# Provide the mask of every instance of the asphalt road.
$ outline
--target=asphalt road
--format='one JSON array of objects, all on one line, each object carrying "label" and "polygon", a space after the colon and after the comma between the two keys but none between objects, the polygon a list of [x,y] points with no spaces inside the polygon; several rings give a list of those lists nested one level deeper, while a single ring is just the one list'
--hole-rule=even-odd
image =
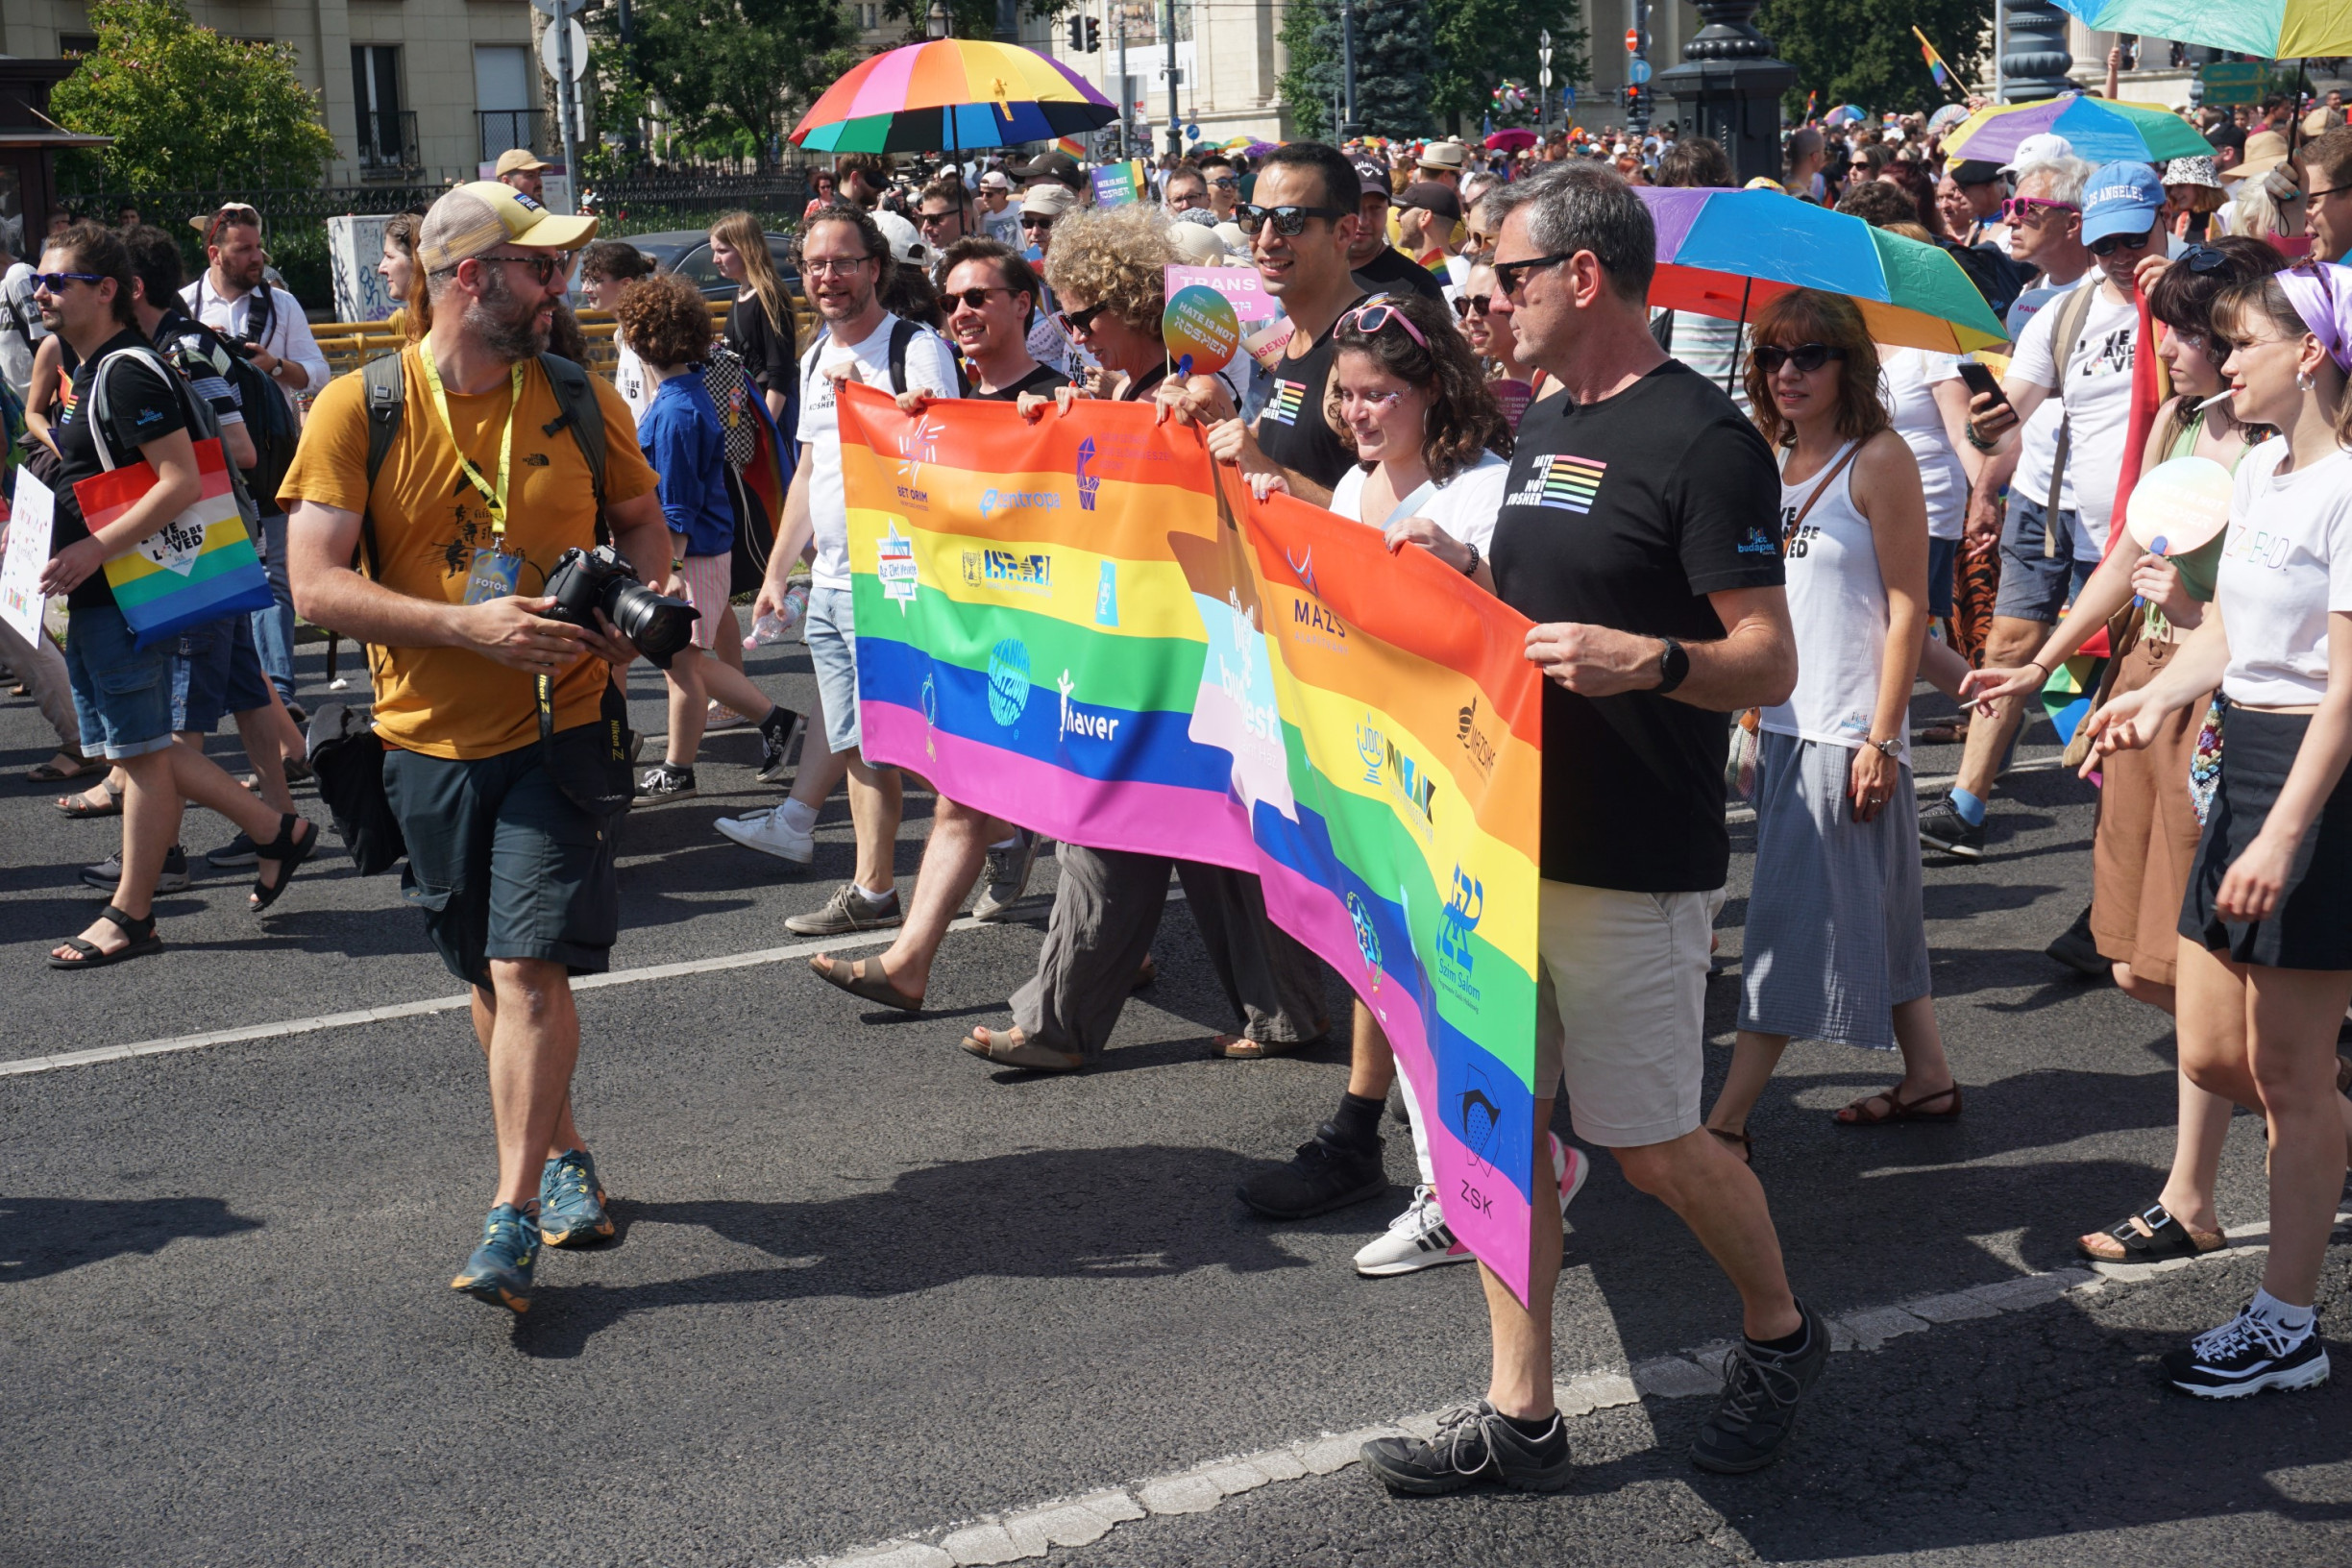
[{"label": "asphalt road", "polygon": [[[1392,1198],[1286,1228],[1250,1218],[1231,1188],[1257,1162],[1286,1156],[1338,1096],[1344,1044],[1264,1064],[1208,1060],[1224,1010],[1182,902],[1171,902],[1155,949],[1163,978],[1129,1006],[1106,1066],[1075,1079],[991,1070],[954,1048],[964,1027],[1002,1021],[1042,928],[1041,896],[1023,922],[951,937],[921,1018],[873,1014],[787,961],[621,983],[586,993],[577,1103],[624,1231],[607,1248],[548,1256],[534,1311],[519,1321],[445,1289],[476,1236],[494,1174],[478,1054],[462,1014],[447,1012],[0,1078],[0,1564],[772,1564],[898,1540],[911,1565],[963,1523],[1433,1409],[1483,1385],[1486,1339],[1471,1270],[1363,1282],[1346,1260],[1403,1205],[1411,1149],[1391,1126]],[[1841,1354],[1785,1462],[1735,1482],[1701,1476],[1680,1456],[1708,1400],[1648,1397],[1579,1418],[1580,1486],[1564,1497],[1392,1502],[1355,1466],[1235,1495],[1211,1512],[1140,1519],[1052,1558],[1075,1563],[1914,1562],[1948,1564],[2352,1561],[2352,1397],[2340,1386],[2215,1409],[2160,1393],[2151,1357],[2236,1311],[2260,1268],[2249,1253]],[[1835,1046],[1796,1046],[1752,1125],[1793,1277],[1810,1301],[1839,1315],[2070,1266],[2073,1236],[2151,1200],[2169,1154],[2173,1090],[2168,1021],[2040,954],[2087,899],[2090,791],[2046,772],[2005,787],[1983,864],[1931,863],[1925,891],[1941,1017],[1969,1107],[1956,1126],[1843,1131],[1826,1113],[1890,1078],[1891,1060]],[[112,822],[66,822],[16,776],[49,749],[29,701],[0,698],[0,1059],[16,1060],[454,994],[392,878],[357,879],[338,852],[315,862],[265,920],[226,872],[159,903],[169,951],[98,975],[53,974],[38,956],[99,905],[74,873],[113,847]],[[792,944],[781,923],[849,874],[849,825],[837,802],[807,872],[736,848],[709,821],[773,796],[750,778],[756,744],[740,731],[706,746],[702,798],[632,816],[624,842],[625,970]],[[1604,1163],[1577,1205],[1557,1316],[1562,1380],[1716,1342],[1736,1331],[1735,1303],[1684,1230]],[[2242,1116],[2223,1165],[2224,1218],[2261,1220],[2260,1130]],[[796,648],[753,665],[784,701],[809,689]],[[1721,937],[1736,957],[1749,860],[1739,854]],[[912,875],[929,803],[912,800],[898,866]],[[2327,1328],[2347,1331],[2340,1259],[2327,1271]],[[1727,1046],[1734,984],[1710,991],[1715,1046]],[[198,812],[184,836],[201,852],[230,831]],[[640,674],[640,725],[659,729],[657,688]]]}]

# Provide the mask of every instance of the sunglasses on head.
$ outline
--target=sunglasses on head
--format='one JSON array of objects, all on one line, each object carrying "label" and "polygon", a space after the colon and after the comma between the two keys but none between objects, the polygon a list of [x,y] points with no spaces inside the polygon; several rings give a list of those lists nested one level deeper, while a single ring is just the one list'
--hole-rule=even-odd
[{"label": "sunglasses on head", "polygon": [[2202,274],[2217,270],[2227,264],[2228,255],[2217,247],[2199,243],[2190,243],[2176,258],[2178,264],[2186,265],[2193,272]]},{"label": "sunglasses on head", "polygon": [[94,285],[104,281],[104,276],[74,272],[33,273],[32,280],[35,289],[54,295],[63,294],[68,283],[78,282]]},{"label": "sunglasses on head", "polygon": [[1491,296],[1478,295],[1460,295],[1454,302],[1454,308],[1458,318],[1466,319],[1473,314],[1482,318],[1491,312]]},{"label": "sunglasses on head", "polygon": [[1288,237],[1300,234],[1311,218],[1335,219],[1355,215],[1351,209],[1287,205],[1269,207],[1244,204],[1237,208],[1236,221],[1245,235],[1256,236],[1270,219],[1278,235]]},{"label": "sunglasses on head", "polygon": [[1015,290],[1004,286],[977,286],[942,294],[942,304],[952,310],[958,305],[975,311],[985,308],[989,295],[998,293],[1013,294]]},{"label": "sunglasses on head", "polygon": [[2090,243],[2086,247],[2093,257],[2103,259],[2121,250],[2138,250],[2147,247],[2154,233],[2152,229],[2134,233],[2111,234]]},{"label": "sunglasses on head", "polygon": [[1784,365],[1791,365],[1801,373],[1812,374],[1832,360],[1843,360],[1848,355],[1844,349],[1816,342],[1791,347],[1773,345],[1757,345],[1753,351],[1754,362],[1768,375],[1776,374]]},{"label": "sunglasses on head", "polygon": [[1350,328],[1366,338],[1374,335],[1391,321],[1401,326],[1412,340],[1426,351],[1429,347],[1426,337],[1401,310],[1382,298],[1378,298],[1342,316],[1338,325]]},{"label": "sunglasses on head", "polygon": [[1090,331],[1093,323],[1107,307],[1107,303],[1098,303],[1090,306],[1076,310],[1055,312],[1055,320],[1066,335],[1075,336]]}]

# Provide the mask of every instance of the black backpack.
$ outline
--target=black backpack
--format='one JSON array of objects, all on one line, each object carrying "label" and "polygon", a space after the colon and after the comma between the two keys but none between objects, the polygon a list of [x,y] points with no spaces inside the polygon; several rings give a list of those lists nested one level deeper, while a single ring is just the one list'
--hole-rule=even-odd
[{"label": "black backpack", "polygon": [[[257,464],[247,472],[248,489],[267,513],[282,511],[277,498],[278,489],[294,459],[301,434],[292,409],[282,388],[233,346],[227,344],[229,363],[224,373],[239,393],[242,411],[256,450]],[[256,304],[248,315],[248,336],[257,343],[266,338],[274,314],[274,292],[265,282],[256,290]]]}]

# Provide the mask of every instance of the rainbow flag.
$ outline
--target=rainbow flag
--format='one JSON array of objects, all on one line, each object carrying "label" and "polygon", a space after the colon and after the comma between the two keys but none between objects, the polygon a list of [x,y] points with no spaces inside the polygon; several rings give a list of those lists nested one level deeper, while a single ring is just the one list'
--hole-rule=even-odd
[{"label": "rainbow flag", "polygon": [[1261,875],[1272,918],[1343,972],[1384,1027],[1428,1115],[1445,1212],[1458,1236],[1525,1297],[1531,1193],[1540,679],[1522,655],[1527,622],[1418,551],[1391,557],[1378,532],[1282,496],[1260,505],[1238,484],[1223,497],[1198,433],[1140,407],[1090,401],[1031,426],[1007,404],[951,401],[906,416],[879,392],[847,385],[840,403],[865,751],[872,760],[910,767],[950,797],[1067,842],[1211,862]]},{"label": "rainbow flag", "polygon": [[[104,564],[107,579],[140,649],[234,613],[270,607],[275,601],[241,512],[219,438],[195,442],[200,486],[199,500],[127,553]],[[117,519],[157,484],[155,469],[143,460],[78,481],[73,488],[87,527],[94,533]]]},{"label": "rainbow flag", "polygon": [[1954,75],[1931,43],[1915,24],[1912,30],[1922,48],[1923,59],[1938,87],[1948,91],[1953,87]]},{"label": "rainbow flag", "polygon": [[1079,138],[1067,135],[1056,137],[1055,148],[1074,158],[1084,158],[1086,152],[1085,143]]}]

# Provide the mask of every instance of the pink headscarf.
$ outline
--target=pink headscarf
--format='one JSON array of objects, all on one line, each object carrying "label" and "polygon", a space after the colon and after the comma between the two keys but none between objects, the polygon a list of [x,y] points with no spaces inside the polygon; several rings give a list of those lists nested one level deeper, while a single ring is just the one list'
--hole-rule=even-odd
[{"label": "pink headscarf", "polygon": [[2313,260],[2306,260],[2274,275],[2295,311],[2340,370],[2352,373],[2352,268]]}]

